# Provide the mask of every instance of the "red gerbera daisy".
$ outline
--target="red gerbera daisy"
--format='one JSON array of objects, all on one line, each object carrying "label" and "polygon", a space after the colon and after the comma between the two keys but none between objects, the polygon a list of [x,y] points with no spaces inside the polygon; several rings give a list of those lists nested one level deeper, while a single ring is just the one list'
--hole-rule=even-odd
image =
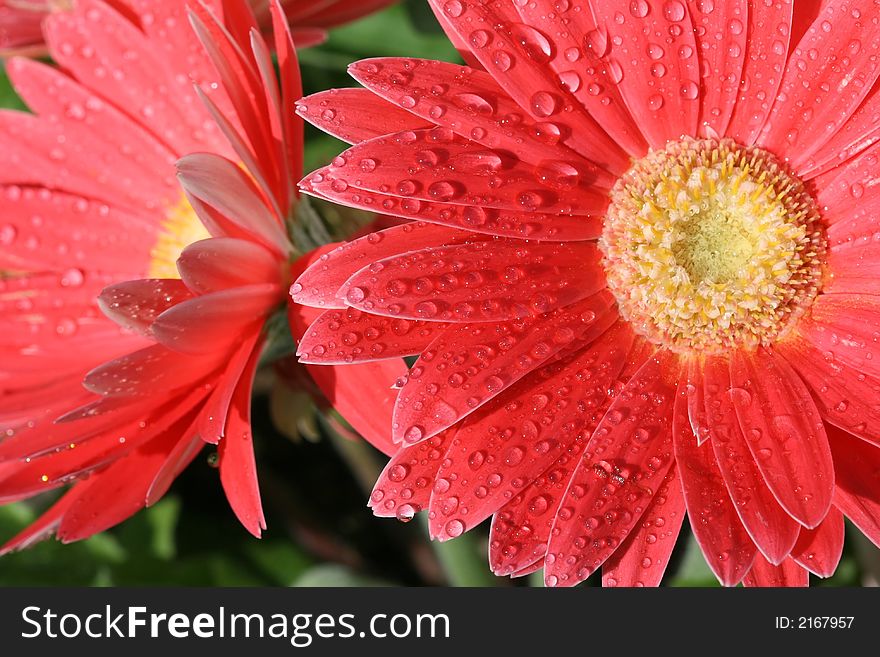
[{"label": "red gerbera daisy", "polygon": [[[317,0],[310,2],[299,0],[282,0],[281,5],[291,27],[292,36],[298,47],[317,45],[326,39],[328,29],[356,19],[393,4],[397,0],[368,0],[357,2],[350,0]],[[0,0],[0,56],[16,54],[40,54],[45,52],[45,44],[41,26],[43,19],[53,13],[70,10],[79,0]],[[141,0],[104,0],[133,19],[151,21],[154,17],[142,11],[147,8]],[[267,38],[271,38],[272,30],[269,0],[249,0],[261,30]],[[237,0],[228,0],[220,3],[234,7]]]},{"label": "red gerbera daisy", "polygon": [[[292,107],[301,92],[293,45],[278,6],[273,4],[280,79],[276,79],[269,51],[246,4],[227,3],[226,20],[241,31],[237,41],[203,4],[188,18],[183,1],[149,3],[157,32],[142,31],[101,2],[82,2],[74,12],[51,17],[47,23],[51,52],[77,79],[35,62],[14,59],[11,68],[17,87],[38,116],[9,112],[0,116],[5,176],[1,266],[2,348],[0,432],[0,502],[21,499],[74,482],[68,492],[34,524],[4,546],[4,551],[27,545],[54,532],[64,541],[82,539],[117,523],[159,499],[206,442],[218,444],[220,477],[231,506],[247,529],[258,536],[264,527],[249,427],[251,382],[267,336],[266,320],[283,302],[301,254],[287,236],[285,222],[297,225],[295,182],[301,174],[301,124]],[[390,380],[405,370],[400,362],[335,375],[323,368],[318,382],[343,413],[353,408],[345,395],[357,380],[385,382],[366,395],[372,415],[347,415],[362,433],[380,435],[370,422],[381,422]],[[182,190],[175,178],[175,160],[186,152],[178,167]],[[195,34],[203,40],[210,57],[202,55]],[[216,66],[218,83],[209,76]]]},{"label": "red gerbera daisy", "polygon": [[[363,91],[325,92],[301,101],[302,116],[355,145],[301,183],[310,194],[415,220],[338,248],[306,271],[291,288],[294,300],[326,309],[298,345],[304,363],[341,363],[418,354],[398,394],[391,431],[401,446],[372,491],[373,511],[406,519],[426,508],[433,537],[454,538],[494,513],[489,557],[495,573],[520,575],[544,566],[548,585],[574,585],[603,565],[606,585],[659,584],[685,513],[708,562],[722,584],[807,584],[807,571],[829,576],[841,555],[844,514],[876,543],[880,543],[880,448],[877,256],[878,58],[880,30],[875,0],[830,0],[811,13],[801,2],[643,0],[587,3],[495,0],[431,0],[436,14],[471,66],[407,59],[373,59],[352,64],[351,72],[375,97],[366,105]],[[387,135],[366,139],[378,127]]]}]

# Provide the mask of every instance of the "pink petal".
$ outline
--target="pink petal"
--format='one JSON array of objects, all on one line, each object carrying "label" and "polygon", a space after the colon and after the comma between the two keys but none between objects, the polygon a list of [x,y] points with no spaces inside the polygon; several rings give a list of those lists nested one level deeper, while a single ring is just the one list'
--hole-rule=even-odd
[{"label": "pink petal", "polygon": [[378,137],[351,147],[335,159],[327,171],[335,180],[337,187],[354,187],[361,190],[393,195],[411,201],[445,202],[462,205],[474,205],[513,212],[525,210],[549,214],[587,215],[604,211],[607,206],[607,196],[602,190],[610,187],[614,179],[583,159],[545,161],[537,165],[529,164],[504,151],[492,150],[458,136],[444,127]]},{"label": "pink petal", "polygon": [[829,436],[834,459],[837,483],[833,504],[876,545],[880,548],[880,494],[877,487],[877,474],[880,470],[880,448],[860,440],[834,427],[829,427]]},{"label": "pink petal", "polygon": [[772,565],[762,555],[758,555],[752,567],[742,580],[745,587],[809,587],[808,571],[791,559],[785,559],[780,565]]},{"label": "pink petal", "polygon": [[834,470],[823,421],[807,387],[798,375],[784,359],[763,349],[750,353],[736,350],[730,364],[731,389],[729,393],[746,443],[767,485],[783,508],[800,523],[809,528],[817,527],[829,511],[834,487]]},{"label": "pink petal", "polygon": [[598,292],[606,286],[598,249],[594,243],[542,244],[499,239],[472,243],[430,248],[378,261],[354,274],[336,293],[351,306],[374,314],[405,319],[452,322],[492,321],[522,318],[559,309]]},{"label": "pink petal", "polygon": [[652,0],[638,3],[636,13],[626,10],[625,20],[619,21],[614,16],[623,14],[614,3],[598,2],[593,5],[599,24],[605,24],[611,45],[606,61],[610,71],[649,145],[656,148],[663,148],[668,140],[678,140],[682,134],[696,135],[700,108],[700,54],[697,49],[690,12],[680,5],[673,11],[665,12],[662,0]]},{"label": "pink petal", "polygon": [[545,581],[548,586],[571,586],[584,580],[608,559],[637,525],[673,463],[672,442],[672,412],[678,379],[679,358],[671,352],[660,350],[632,377],[611,404],[593,435],[572,477],[555,519],[545,560]]},{"label": "pink petal", "polygon": [[437,471],[457,428],[452,428],[418,444],[402,448],[395,453],[380,475],[370,496],[369,505],[377,517],[396,517],[407,522],[418,512],[427,508],[435,481]]},{"label": "pink petal", "polygon": [[844,543],[844,516],[836,507],[832,507],[825,519],[813,530],[802,528],[797,542],[791,552],[791,558],[801,566],[816,575],[822,577],[830,577],[836,569],[841,557]]},{"label": "pink petal", "polygon": [[237,518],[250,533],[259,538],[266,527],[257,479],[251,428],[251,390],[259,353],[254,351],[234,392],[231,403],[224,436],[218,448],[220,479],[228,501]]},{"label": "pink petal", "polygon": [[226,289],[196,297],[178,304],[162,313],[151,326],[151,333],[159,342],[176,351],[195,354],[207,354],[228,349],[236,343],[239,335],[249,327],[262,322],[280,300],[282,292],[277,284],[259,284]]},{"label": "pink petal", "polygon": [[878,57],[879,42],[873,38],[874,29],[868,18],[875,9],[870,0],[856,0],[847,3],[833,2],[824,5],[820,13],[789,58],[777,100],[771,111],[771,115],[758,141],[758,145],[777,153],[788,154],[793,169],[797,172],[816,150],[820,148],[855,111],[872,87],[880,72]]},{"label": "pink petal", "polygon": [[624,364],[633,337],[628,328],[619,327],[608,331],[590,347],[572,358],[546,366],[528,375],[464,420],[437,473],[438,480],[431,498],[429,529],[432,536],[441,540],[453,538],[446,530],[454,519],[453,528],[472,527],[497,511],[502,505],[549,468],[564,453],[579,453],[602,414],[608,392]]},{"label": "pink petal", "polygon": [[436,339],[413,366],[406,383],[400,391],[395,407],[392,436],[395,442],[413,443],[428,438],[463,418],[494,397],[574,341],[594,339],[603,333],[616,320],[616,313],[610,308],[612,299],[606,291],[565,308],[542,316],[523,320],[470,324],[456,324]]},{"label": "pink petal", "polygon": [[326,365],[351,363],[401,357],[419,354],[442,332],[450,325],[443,323],[391,318],[368,314],[353,308],[342,310],[328,310],[321,314],[308,328],[298,343],[297,352],[300,362]]},{"label": "pink petal", "polygon": [[[191,152],[206,149],[226,153],[226,146],[220,139],[219,132],[206,122],[207,117],[199,104],[193,102],[192,79],[188,74],[187,60],[175,61],[157,47],[158,41],[150,38],[106,4],[92,0],[82,0],[69,12],[54,12],[44,24],[46,38],[53,56],[63,68],[73,72],[76,78],[134,118],[144,116],[145,109],[149,114],[148,129],[163,126],[153,133],[176,152]],[[192,51],[189,58],[201,58],[202,62],[193,68],[193,74],[207,70],[207,61],[200,52]]]},{"label": "pink petal", "polygon": [[281,263],[277,256],[256,242],[232,238],[219,237],[199,241],[188,245],[182,252],[177,262],[178,269],[186,286],[197,294],[203,294],[224,289],[255,284],[279,282]]},{"label": "pink petal", "polygon": [[784,356],[810,388],[817,406],[825,421],[875,444],[880,445],[880,407],[877,403],[880,393],[880,381],[847,366],[832,355],[820,350],[799,335],[776,345],[776,351]]},{"label": "pink petal", "polygon": [[782,80],[782,74],[788,54],[791,29],[793,0],[781,0],[776,2],[748,2],[748,27],[743,32],[747,37],[742,47],[744,52],[740,91],[726,134],[741,144],[750,145],[754,143],[769,117],[771,108]]},{"label": "pink petal", "polygon": [[[152,209],[158,204],[175,205],[180,199],[179,189],[169,177],[171,162],[156,168],[162,174],[158,177],[144,176],[144,169],[130,159],[122,157],[118,143],[106,144],[90,137],[89,133],[68,122],[52,122],[18,111],[0,110],[0,183],[46,187],[73,195],[92,199],[100,204],[108,203],[123,208],[127,215],[136,216],[145,212],[142,208]],[[104,101],[98,99],[89,106],[97,108],[95,121],[104,118],[97,113],[104,107]],[[138,185],[132,184],[133,179],[141,181]]]},{"label": "pink petal", "polygon": [[677,540],[686,511],[684,499],[677,473],[673,464],[656,494],[649,504],[637,527],[603,565],[603,586],[636,587],[654,587],[659,586]]},{"label": "pink petal", "polygon": [[0,242],[3,248],[0,254],[0,267],[13,270],[43,271],[48,270],[63,271],[75,268],[87,268],[92,271],[128,278],[146,276],[149,266],[150,257],[149,246],[156,240],[156,227],[147,225],[143,218],[116,207],[111,208],[101,203],[49,189],[13,186],[0,187],[0,210],[4,223],[0,233]]},{"label": "pink petal", "polygon": [[457,228],[482,234],[556,242],[587,240],[596,239],[601,233],[601,218],[597,215],[586,216],[570,215],[551,215],[519,209],[515,211],[486,208],[479,205],[464,205],[408,199],[349,187],[324,168],[315,172],[299,183],[304,193],[348,206],[370,211],[380,211],[414,221],[422,221]]},{"label": "pink petal", "polygon": [[732,399],[742,394],[738,388],[735,392],[731,385],[728,362],[724,357],[707,357],[703,366],[702,381],[711,441],[716,461],[729,494],[744,527],[758,548],[773,563],[778,563],[787,556],[798,536],[798,524],[780,505],[768,487],[740,427]]},{"label": "pink petal", "polygon": [[[513,4],[493,4],[461,3],[462,11],[457,11],[458,5],[450,5],[442,0],[429,0],[437,12],[444,11],[449,27],[470,42],[472,53],[523,111],[539,122],[556,125],[560,139],[573,150],[611,172],[619,173],[627,169],[629,164],[625,154],[586,111],[578,108],[562,116],[565,107],[579,108],[576,100],[558,84],[558,79],[547,64],[552,57],[553,47],[548,37],[533,27],[523,24]],[[504,49],[484,44],[471,38],[475,25],[485,25],[487,36],[504,42]]]},{"label": "pink petal", "polygon": [[334,89],[310,95],[297,102],[296,111],[303,119],[343,141],[352,144],[389,134],[430,127],[431,122],[423,120],[391,104],[368,90],[352,88],[353,89]]},{"label": "pink petal", "polygon": [[296,303],[315,307],[345,309],[346,305],[337,298],[337,292],[352,275],[375,261],[429,246],[446,244],[468,239],[468,233],[424,223],[412,223],[385,229],[341,245],[334,250],[323,254],[298,277],[291,288],[291,296]]},{"label": "pink petal", "polygon": [[673,423],[674,449],[691,528],[708,564],[721,583],[726,586],[735,586],[751,567],[757,551],[738,517],[717,464],[711,444],[698,445],[687,416],[686,384],[683,380],[677,395]]},{"label": "pink petal", "polygon": [[124,328],[148,335],[150,326],[160,314],[169,308],[194,296],[179,279],[147,279],[145,280],[131,280],[105,287],[98,298],[98,304],[105,315]]}]

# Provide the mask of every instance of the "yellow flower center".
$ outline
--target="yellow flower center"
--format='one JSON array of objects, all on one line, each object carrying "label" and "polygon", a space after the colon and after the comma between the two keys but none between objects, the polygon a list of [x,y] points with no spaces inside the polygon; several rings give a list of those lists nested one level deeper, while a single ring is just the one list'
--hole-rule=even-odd
[{"label": "yellow flower center", "polygon": [[194,242],[211,237],[184,195],[180,201],[175,205],[169,208],[165,219],[162,223],[155,243],[151,251],[151,257],[147,277],[152,278],[179,278],[176,262],[183,249]]},{"label": "yellow flower center", "polygon": [[758,148],[740,146],[729,140],[688,140],[670,143],[664,150],[653,151],[635,163],[615,184],[600,243],[609,287],[616,297],[621,313],[641,335],[676,351],[719,351],[732,347],[753,348],[780,338],[803,313],[818,292],[825,246],[817,205],[800,180],[794,177],[770,154]]}]

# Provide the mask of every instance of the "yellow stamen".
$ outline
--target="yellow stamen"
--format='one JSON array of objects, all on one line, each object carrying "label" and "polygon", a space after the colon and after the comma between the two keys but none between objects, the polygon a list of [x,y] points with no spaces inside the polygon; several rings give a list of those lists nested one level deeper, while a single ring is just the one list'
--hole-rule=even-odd
[{"label": "yellow stamen", "polygon": [[781,337],[803,313],[818,291],[825,248],[817,205],[799,180],[789,173],[772,155],[754,147],[742,147],[729,140],[688,140],[674,143],[639,160],[614,186],[601,242],[608,285],[617,298],[620,312],[641,334],[676,351],[719,351],[733,347],[753,348]]},{"label": "yellow stamen", "polygon": [[185,197],[181,197],[180,201],[175,205],[169,208],[163,221],[155,243],[151,251],[151,259],[148,271],[148,278],[179,278],[176,262],[184,248],[194,242],[211,237],[209,233],[197,216]]}]

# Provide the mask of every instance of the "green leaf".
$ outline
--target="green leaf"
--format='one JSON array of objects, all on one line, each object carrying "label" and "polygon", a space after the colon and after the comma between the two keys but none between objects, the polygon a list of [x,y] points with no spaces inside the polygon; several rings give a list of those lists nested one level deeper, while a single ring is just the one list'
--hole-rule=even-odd
[{"label": "green leaf", "polygon": [[25,106],[20,99],[12,87],[8,77],[5,72],[5,66],[0,60],[0,107],[6,108],[19,109],[24,110]]},{"label": "green leaf", "polygon": [[692,534],[688,532],[682,561],[676,573],[669,580],[668,585],[674,587],[716,587],[720,586],[716,578],[707,564],[700,548]]}]

